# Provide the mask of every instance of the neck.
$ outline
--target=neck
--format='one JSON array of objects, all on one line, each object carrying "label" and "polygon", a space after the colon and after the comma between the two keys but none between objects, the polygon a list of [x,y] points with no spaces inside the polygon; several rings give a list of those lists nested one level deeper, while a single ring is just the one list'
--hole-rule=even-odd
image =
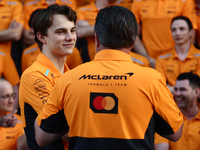
[{"label": "neck", "polygon": [[[102,50],[110,49],[112,48],[105,47],[101,45],[98,47],[96,47],[96,52],[98,52]],[[128,54],[129,54],[129,53],[131,50],[131,48],[123,48],[119,49],[114,49],[112,50],[117,50],[122,51]]]},{"label": "neck", "polygon": [[187,42],[183,44],[178,45],[178,44],[175,45],[175,49],[178,56],[180,60],[184,60],[185,59],[187,55],[191,45],[190,41]]},{"label": "neck", "polygon": [[56,56],[50,52],[48,51],[43,50],[42,53],[50,59],[51,61],[61,74],[65,73],[64,72],[64,65],[66,60],[66,56]]},{"label": "neck", "polygon": [[109,2],[105,0],[96,0],[96,3],[95,1],[96,6],[99,10],[104,8],[108,6],[109,6]]},{"label": "neck", "polygon": [[187,117],[188,120],[190,120],[194,118],[195,118],[195,117],[198,113],[199,112],[199,108],[197,104],[196,103],[191,106],[184,108],[180,108],[181,111],[185,117]]}]

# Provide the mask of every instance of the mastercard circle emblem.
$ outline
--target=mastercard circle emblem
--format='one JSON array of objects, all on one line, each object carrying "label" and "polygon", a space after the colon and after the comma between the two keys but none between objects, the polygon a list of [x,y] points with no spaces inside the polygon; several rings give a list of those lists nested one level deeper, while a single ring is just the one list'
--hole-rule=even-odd
[{"label": "mastercard circle emblem", "polygon": [[95,113],[101,113],[114,114],[118,114],[118,99],[114,93],[97,93],[91,92],[90,95],[90,106],[91,110]]},{"label": "mastercard circle emblem", "polygon": [[93,106],[98,110],[104,110],[102,109],[108,110],[112,110],[113,109],[115,105],[115,101],[112,97],[108,96],[105,97],[101,96],[96,96],[98,97],[94,98],[93,102]]}]

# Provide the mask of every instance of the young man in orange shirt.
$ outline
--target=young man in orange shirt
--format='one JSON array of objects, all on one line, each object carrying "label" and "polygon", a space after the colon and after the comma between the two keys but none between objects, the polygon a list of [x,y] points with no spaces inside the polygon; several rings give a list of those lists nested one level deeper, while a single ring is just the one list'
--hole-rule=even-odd
[{"label": "young man in orange shirt", "polygon": [[147,57],[150,62],[152,67],[155,67],[155,61],[159,55],[161,55],[164,53],[168,52],[173,48],[174,44],[171,34],[170,29],[170,25],[172,18],[176,17],[177,16],[187,16],[191,21],[193,25],[194,29],[197,29],[196,17],[195,12],[195,8],[193,0],[135,0],[132,6],[132,11],[136,16],[139,28],[138,33],[139,31],[139,37],[135,45],[134,50],[138,53],[146,57]]},{"label": "young man in orange shirt", "polygon": [[37,116],[44,105],[48,100],[49,95],[53,87],[60,76],[65,72],[69,70],[65,63],[67,55],[72,54],[76,41],[76,30],[75,24],[77,19],[76,14],[69,6],[65,5],[60,6],[58,5],[52,5],[45,9],[44,9],[35,14],[32,23],[35,35],[35,39],[41,51],[38,56],[36,60],[22,75],[20,85],[20,101],[21,115],[23,120],[24,128],[27,138],[28,145],[31,150],[55,150],[57,149],[62,150],[67,149],[67,143],[58,138],[54,143],[53,143],[43,148],[37,145],[35,140],[34,129],[34,121]]},{"label": "young man in orange shirt", "polygon": [[200,75],[200,51],[194,47],[194,46],[190,41],[194,33],[193,26],[191,22],[188,18],[183,16],[179,16],[172,19],[171,27],[171,31],[173,39],[175,43],[175,47],[169,52],[159,56],[157,60],[155,69],[159,71],[163,76],[166,80],[166,82],[171,91],[173,92],[173,87],[175,84],[176,78],[177,78],[179,74],[186,72],[192,72],[197,74]]},{"label": "young man in orange shirt", "polygon": [[112,149],[117,150],[145,149],[154,150],[154,133],[155,131],[172,140],[177,141],[181,135],[183,117],[180,111],[177,107],[170,92],[165,83],[160,73],[148,67],[142,67],[133,63],[128,52],[133,48],[137,33],[137,23],[134,14],[129,10],[124,7],[116,6],[111,6],[100,10],[97,16],[95,26],[95,38],[97,53],[93,61],[81,65],[67,72],[59,78],[50,95],[48,101],[36,119],[35,124],[36,140],[40,146],[44,146],[50,143],[64,134],[69,130],[69,149],[78,150],[108,150]]},{"label": "young man in orange shirt", "polygon": [[[30,66],[31,66],[36,59],[39,54],[40,52],[41,54],[41,50],[39,48],[37,43],[35,42],[34,44],[30,46],[25,49],[24,49],[21,60],[21,67],[22,73]],[[82,63],[82,59],[79,51],[76,47],[74,47],[73,52],[70,56],[69,54],[66,60],[66,63],[69,68],[69,69],[73,69],[74,68]],[[43,9],[38,9],[34,11],[31,15],[29,22],[30,30],[34,31],[33,30],[31,23],[32,20],[34,16],[38,11],[42,10]]]}]

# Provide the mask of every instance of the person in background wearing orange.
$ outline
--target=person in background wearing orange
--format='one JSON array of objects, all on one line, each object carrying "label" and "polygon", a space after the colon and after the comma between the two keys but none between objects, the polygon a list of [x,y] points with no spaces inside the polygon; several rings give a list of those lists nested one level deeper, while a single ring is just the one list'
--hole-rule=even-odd
[{"label": "person in background wearing orange", "polygon": [[182,16],[178,16],[178,17],[173,18],[171,22],[171,31],[173,39],[175,43],[175,46],[169,52],[159,56],[156,62],[156,66],[155,69],[159,71],[163,76],[166,80],[166,82],[172,93],[173,91],[173,87],[179,74],[186,72],[192,72],[196,74],[200,75],[200,50],[195,48],[193,44],[192,45],[190,41],[195,31],[193,30],[193,26],[190,20],[186,17]]},{"label": "person in background wearing orange", "polygon": [[23,9],[21,2],[15,1],[4,0],[0,0],[0,24],[1,22],[0,29],[0,49],[2,52],[10,54],[11,50],[11,41],[18,41],[21,37],[23,29],[24,20]]},{"label": "person in background wearing orange", "polygon": [[171,19],[177,16],[184,16],[188,17],[191,21],[193,25],[194,29],[197,29],[197,25],[196,18],[195,8],[193,0],[139,0],[135,0],[132,6],[132,11],[136,16],[139,28],[138,32],[139,37],[134,47],[134,50],[138,53],[144,56],[148,59],[150,63],[153,68],[155,67],[155,61],[159,55],[161,55],[171,50],[174,46],[174,42],[171,35],[170,28]]},{"label": "person in background wearing orange", "polygon": [[191,73],[183,73],[178,76],[174,89],[174,98],[179,108],[183,114],[184,115],[184,119],[183,130],[181,138],[176,142],[168,141],[167,139],[163,138],[157,134],[155,136],[155,150],[199,150],[200,148],[200,136],[199,131],[200,133],[199,125],[200,127],[200,118],[199,103],[197,103],[197,98],[200,92],[199,86],[200,80],[199,76],[195,74]]},{"label": "person in background wearing orange", "polygon": [[75,11],[77,7],[76,4],[76,0],[31,0],[26,2],[25,1],[24,8],[24,18],[25,20],[23,32],[23,43],[25,46],[29,46],[35,43],[34,38],[34,34],[32,30],[30,30],[29,24],[29,20],[32,13],[37,9],[41,9],[46,8],[50,5],[54,4],[61,5],[66,5],[70,7]]},{"label": "person in background wearing orange", "polygon": [[40,112],[44,105],[48,100],[49,95],[58,78],[65,72],[70,70],[65,63],[67,55],[71,55],[73,52],[77,37],[76,34],[76,28],[75,24],[77,19],[76,14],[69,6],[65,5],[50,5],[47,9],[43,9],[34,15],[32,22],[33,27],[35,35],[35,39],[41,51],[33,64],[22,73],[20,84],[20,106],[22,119],[25,132],[29,148],[32,150],[64,150],[68,149],[68,143],[61,139],[67,140],[68,136],[67,135],[57,140],[51,144],[43,148],[38,145],[35,140],[34,127],[34,121],[37,116]]},{"label": "person in background wearing orange", "polygon": [[[18,114],[13,115],[17,118],[17,124],[13,127],[6,128],[4,127],[0,127],[0,149],[3,150],[29,150],[26,140],[26,136],[25,136],[22,124],[21,118]],[[0,117],[2,117],[13,111],[13,107],[14,99],[16,95],[13,91],[12,85],[5,79],[4,78],[0,78]]]},{"label": "person in background wearing orange", "polygon": [[[39,48],[37,43],[34,43],[34,44],[30,46],[25,49],[24,50],[22,55],[21,64],[21,69],[22,73],[30,66],[31,66],[38,56],[41,51]],[[70,70],[71,69],[72,69],[81,64],[82,64],[82,60],[79,50],[75,47],[74,46],[73,53],[74,54],[68,55],[68,56],[66,60],[66,63]],[[31,23],[33,16],[39,11],[43,9],[38,9],[34,11],[31,15],[29,22],[30,30],[32,30],[32,32],[34,32],[32,27]]]},{"label": "person in background wearing orange", "polygon": [[77,12],[77,35],[79,39],[78,42],[78,48],[81,52],[83,62],[85,62],[93,60],[94,56],[96,53],[95,47],[94,30],[95,19],[99,10],[106,7],[110,5],[113,5],[116,0],[95,0],[89,4],[82,7],[79,7],[76,12]]}]

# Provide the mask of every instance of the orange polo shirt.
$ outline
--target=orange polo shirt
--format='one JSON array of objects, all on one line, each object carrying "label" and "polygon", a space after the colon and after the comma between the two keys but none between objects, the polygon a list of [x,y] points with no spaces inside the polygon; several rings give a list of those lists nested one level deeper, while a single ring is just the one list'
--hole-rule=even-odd
[{"label": "orange polo shirt", "polygon": [[[0,27],[0,31],[2,31],[8,29],[10,24],[13,20],[17,20],[16,21],[23,25],[24,23],[23,7],[21,3],[21,2],[13,0],[1,0],[0,5],[0,23],[1,23]],[[6,41],[8,42],[0,42],[0,50],[2,51],[10,54],[11,50],[11,41]]]},{"label": "orange polo shirt", "polygon": [[155,144],[164,143],[169,143],[170,145],[170,150],[199,150],[200,148],[200,129],[200,110],[199,112],[194,118],[189,121],[188,120],[185,116],[183,117],[184,119],[183,129],[181,138],[176,142],[174,142],[170,141],[165,138],[164,138],[157,134],[155,134]]},{"label": "orange polo shirt", "polygon": [[135,0],[132,6],[132,12],[135,14],[138,24],[141,24],[142,34],[142,41],[147,50],[148,54],[153,58],[155,59],[160,55],[169,51],[174,47],[174,42],[171,33],[170,27],[172,18],[178,16],[184,16],[188,17],[191,21],[194,29],[197,29],[196,15],[195,10],[194,2],[191,0]]},{"label": "orange polo shirt", "polygon": [[[29,23],[28,25],[30,17],[33,12],[37,9],[41,9],[46,8],[49,6],[46,2],[45,0],[31,0],[33,1],[29,1],[25,2],[24,6],[24,10],[25,20],[24,29],[29,30],[30,30]],[[53,4],[63,5],[67,5],[71,7],[75,12],[76,8],[76,0],[55,0],[55,3]]]},{"label": "orange polo shirt", "polygon": [[200,9],[195,3],[196,7],[195,6],[196,10],[197,22],[198,29],[197,27],[197,34],[196,36],[198,44],[199,48],[200,46]]},{"label": "orange polo shirt", "polygon": [[[27,48],[23,51],[21,63],[21,69],[23,73],[29,66],[31,66],[36,59],[39,53],[41,52],[37,44],[38,43],[36,43],[32,45]],[[70,70],[71,69],[72,69],[81,64],[82,64],[82,59],[80,53],[76,47],[74,47],[73,52],[73,54],[67,56],[66,63]]]},{"label": "orange polo shirt", "polygon": [[129,55],[130,55],[133,62],[141,66],[146,67],[150,67],[150,64],[147,58],[134,52],[130,51]]},{"label": "orange polo shirt", "polygon": [[[173,97],[160,73],[151,68],[146,67],[142,67],[133,63],[129,55],[119,50],[111,50],[107,49],[98,52],[95,56],[94,60],[83,64],[69,71],[59,78],[51,93],[48,101],[40,113],[37,118],[37,122],[41,129],[47,132],[51,132],[58,133],[65,128],[69,128],[69,149],[81,149],[93,150],[97,149],[108,150],[112,149],[116,150],[129,149],[141,149],[144,147],[147,149],[153,149],[154,145],[154,140],[155,124],[158,124],[156,131],[164,133],[174,133],[179,129],[183,121],[182,114],[174,102]],[[165,130],[165,125],[170,126],[168,131]],[[161,117],[164,122],[159,122]]]},{"label": "orange polo shirt", "polygon": [[135,0],[117,0],[115,3],[115,5],[122,6],[130,10],[131,10],[131,7],[134,1]]},{"label": "orange polo shirt", "polygon": [[200,50],[195,48],[192,44],[191,46],[188,53],[186,58],[184,59],[186,60],[181,61],[178,56],[175,49],[174,49],[171,51],[158,57],[155,68],[157,70],[161,73],[166,80],[167,82],[170,86],[174,86],[177,78],[179,74],[186,72],[192,72],[199,75],[200,77]]},{"label": "orange polo shirt", "polygon": [[12,86],[19,84],[20,80],[19,75],[16,69],[14,62],[11,57],[10,54],[5,53],[0,51],[0,77],[2,77],[2,76],[12,84]]},{"label": "orange polo shirt", "polygon": [[[44,54],[40,53],[39,54],[36,60],[30,67],[25,70],[21,77],[19,93],[19,102],[21,111],[21,115],[24,128],[25,131],[28,144],[31,149],[37,149],[37,145],[35,140],[34,131],[34,121],[44,105],[48,100],[49,95],[53,87],[60,76],[62,75],[57,69],[54,65]],[[67,66],[65,64],[64,72],[68,71],[69,70]],[[58,140],[58,143],[63,142]],[[55,149],[54,147],[48,146]]]},{"label": "orange polo shirt", "polygon": [[0,150],[17,150],[17,139],[24,134],[24,132],[22,124],[21,117],[19,115],[15,114],[15,115],[17,118],[17,124],[12,128],[13,127],[8,128],[0,127]]}]

